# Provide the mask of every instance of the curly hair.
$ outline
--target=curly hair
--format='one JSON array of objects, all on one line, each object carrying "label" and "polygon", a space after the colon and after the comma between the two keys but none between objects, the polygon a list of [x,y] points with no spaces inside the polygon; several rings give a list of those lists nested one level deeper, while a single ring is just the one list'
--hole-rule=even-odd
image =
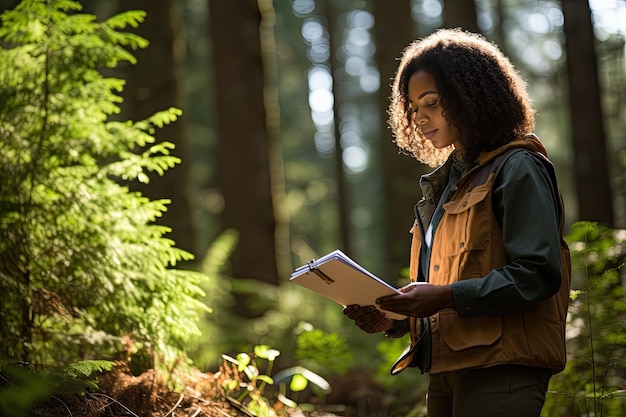
[{"label": "curly hair", "polygon": [[403,52],[393,84],[388,113],[390,126],[394,135],[394,141],[401,150],[413,156],[418,160],[433,167],[440,165],[449,155],[453,148],[436,149],[429,140],[424,137],[417,127],[408,99],[408,82],[413,73],[422,70],[432,74],[439,93],[444,116],[450,125],[460,130],[463,149],[463,160],[473,162],[480,152],[493,150],[525,134],[533,132],[535,112],[527,92],[525,82],[506,56],[493,44],[480,35],[455,29],[441,29],[428,36],[411,43]]}]

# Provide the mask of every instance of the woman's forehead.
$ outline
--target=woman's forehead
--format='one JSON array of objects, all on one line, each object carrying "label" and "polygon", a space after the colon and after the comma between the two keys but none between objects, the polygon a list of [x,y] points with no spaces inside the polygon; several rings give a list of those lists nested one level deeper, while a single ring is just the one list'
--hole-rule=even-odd
[{"label": "woman's forehead", "polygon": [[434,78],[430,72],[420,70],[413,73],[409,79],[408,86],[408,97],[410,101],[417,101],[431,94],[438,94],[438,90]]}]

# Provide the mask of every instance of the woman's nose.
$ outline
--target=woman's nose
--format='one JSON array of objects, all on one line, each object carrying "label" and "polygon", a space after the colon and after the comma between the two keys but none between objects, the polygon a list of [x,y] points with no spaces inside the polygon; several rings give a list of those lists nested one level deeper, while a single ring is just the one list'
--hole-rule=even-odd
[{"label": "woman's nose", "polygon": [[418,125],[421,125],[427,122],[427,117],[426,112],[422,111],[419,108],[415,113],[415,120]]}]

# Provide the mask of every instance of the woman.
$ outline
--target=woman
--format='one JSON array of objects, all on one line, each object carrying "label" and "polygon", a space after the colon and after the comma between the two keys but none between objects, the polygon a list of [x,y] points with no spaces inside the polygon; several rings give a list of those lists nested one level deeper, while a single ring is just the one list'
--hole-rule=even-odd
[{"label": "woman", "polygon": [[562,203],[553,168],[540,141],[534,135],[534,112],[523,80],[500,50],[481,36],[458,30],[443,29],[405,48],[394,82],[389,113],[396,144],[418,160],[437,168],[419,180],[424,197],[417,203],[410,262],[411,284],[400,289],[402,293],[377,300],[380,308],[408,316],[408,320],[394,321],[370,306],[347,306],[343,312],[367,333],[385,332],[389,338],[411,333],[411,346],[391,370],[394,374],[409,366],[417,366],[429,375],[427,406],[429,417],[504,416],[540,416],[550,376],[565,366],[564,332],[569,290],[569,253],[562,237],[563,218]]}]

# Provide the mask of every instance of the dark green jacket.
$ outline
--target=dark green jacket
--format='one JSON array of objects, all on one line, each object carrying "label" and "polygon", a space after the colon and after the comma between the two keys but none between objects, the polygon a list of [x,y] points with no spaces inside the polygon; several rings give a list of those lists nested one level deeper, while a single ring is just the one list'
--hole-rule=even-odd
[{"label": "dark green jacket", "polygon": [[[490,366],[498,364],[516,364],[549,368],[556,372],[562,370],[565,364],[565,322],[569,293],[569,279],[563,280],[562,262],[569,278],[569,252],[565,257],[562,250],[562,205],[550,163],[532,153],[546,154],[545,147],[533,136],[511,142],[495,151],[479,155],[474,168],[455,167],[452,158],[434,172],[423,177],[420,183],[425,197],[416,206],[417,217],[411,254],[411,279],[438,285],[451,285],[456,308],[452,310],[443,310],[430,318],[432,334],[432,373]],[[479,168],[509,148],[524,148],[530,151],[516,152],[507,159],[498,175],[487,175]],[[434,231],[430,247],[424,244],[425,233],[432,218]],[[476,175],[486,176],[476,185]]]}]

